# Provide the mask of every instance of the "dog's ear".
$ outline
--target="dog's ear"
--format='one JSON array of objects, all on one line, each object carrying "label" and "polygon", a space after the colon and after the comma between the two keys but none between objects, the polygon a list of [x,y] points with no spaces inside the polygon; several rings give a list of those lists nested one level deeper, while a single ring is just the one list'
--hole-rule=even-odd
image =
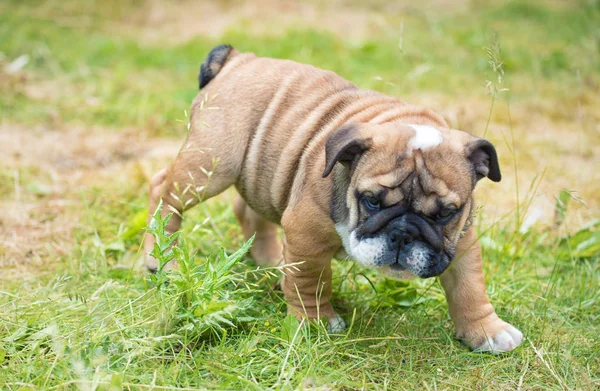
[{"label": "dog's ear", "polygon": [[488,141],[484,139],[477,139],[469,143],[466,148],[467,156],[474,170],[477,181],[485,177],[486,177],[495,182],[499,182],[501,179],[501,174],[496,151],[493,145]]},{"label": "dog's ear", "polygon": [[323,178],[327,177],[332,171],[336,163],[339,162],[348,168],[350,168],[355,160],[372,145],[372,138],[362,135],[358,125],[352,124],[347,124],[334,131],[328,138],[326,142],[326,158],[325,169],[323,173]]}]

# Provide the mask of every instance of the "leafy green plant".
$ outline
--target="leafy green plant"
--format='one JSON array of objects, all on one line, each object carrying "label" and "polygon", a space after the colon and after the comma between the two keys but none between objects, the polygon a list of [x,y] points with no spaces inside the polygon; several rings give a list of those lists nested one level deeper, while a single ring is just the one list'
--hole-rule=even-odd
[{"label": "leafy green plant", "polygon": [[597,229],[600,227],[600,219],[595,219],[580,228],[573,234],[564,236],[560,241],[560,250],[558,255],[560,259],[570,259],[568,258],[580,259],[591,258],[600,254],[600,230]]},{"label": "leafy green plant", "polygon": [[[229,255],[222,249],[214,258],[198,263],[179,232],[167,233],[166,228],[172,214],[162,218],[159,205],[152,218],[147,231],[156,239],[151,255],[160,262],[156,273],[148,277],[156,291],[161,307],[161,316],[167,321],[163,324],[165,332],[185,335],[188,341],[212,335],[221,335],[226,332],[226,327],[234,327],[241,322],[247,322],[256,319],[250,315],[253,302],[251,295],[257,288],[248,282],[245,276],[235,273],[234,268],[251,247],[254,237],[249,240],[233,254]],[[166,265],[170,262],[177,262],[178,266],[167,270]]]},{"label": "leafy green plant", "polygon": [[[573,259],[582,259],[591,258],[600,254],[600,219],[595,218],[583,225],[573,233],[568,232],[560,238],[559,245],[558,258],[562,260]],[[563,189],[556,198],[554,222],[554,228],[557,229],[563,224],[567,216],[568,209],[571,199],[585,205],[583,201],[571,191]]]}]

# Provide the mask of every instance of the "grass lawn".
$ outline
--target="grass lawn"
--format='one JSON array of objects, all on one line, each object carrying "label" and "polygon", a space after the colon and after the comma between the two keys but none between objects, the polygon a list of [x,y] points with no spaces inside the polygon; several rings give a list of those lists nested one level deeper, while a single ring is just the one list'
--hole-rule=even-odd
[{"label": "grass lawn", "polygon": [[[0,290],[0,390],[189,390],[193,389],[466,390],[592,390],[600,388],[600,27],[600,1],[485,1],[359,2],[276,2],[140,1],[6,0],[0,3]],[[197,91],[197,69],[212,46],[223,42],[263,56],[287,58],[334,70],[354,83],[433,108],[454,126],[491,140],[497,146],[504,178],[500,184],[481,183],[476,193],[481,207],[476,219],[483,249],[488,293],[499,315],[523,331],[526,339],[515,351],[499,356],[472,353],[453,338],[453,328],[438,279],[396,282],[348,263],[334,261],[334,305],[350,327],[344,335],[329,335],[318,325],[302,328],[286,314],[282,294],[277,286],[280,270],[261,270],[243,253],[246,248],[232,212],[233,190],[187,213],[177,256],[183,266],[179,272],[149,277],[141,268],[139,247],[145,227],[148,179],[171,161],[186,134],[187,110]]]}]

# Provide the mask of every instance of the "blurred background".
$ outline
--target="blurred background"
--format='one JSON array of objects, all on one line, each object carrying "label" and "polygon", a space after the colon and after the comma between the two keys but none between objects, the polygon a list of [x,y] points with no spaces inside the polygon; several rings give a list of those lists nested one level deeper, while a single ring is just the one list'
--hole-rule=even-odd
[{"label": "blurred background", "polygon": [[556,209],[558,195],[571,200],[563,229],[576,230],[600,214],[600,6],[598,1],[474,1],[463,0],[385,1],[178,1],[138,0],[77,1],[73,0],[23,1],[4,0],[0,7],[0,201],[5,212],[0,218],[0,232],[4,238],[2,254],[5,264],[40,263],[49,252],[65,252],[77,228],[89,224],[83,212],[89,204],[106,212],[95,215],[100,233],[121,238],[114,226],[126,231],[141,225],[148,177],[174,156],[186,132],[187,110],[197,91],[197,70],[212,46],[228,42],[241,51],[254,51],[257,55],[291,59],[335,71],[362,88],[378,90],[416,104],[423,104],[442,114],[453,126],[490,139],[497,146],[504,178],[500,184],[482,183],[477,195],[487,222],[516,218],[516,225],[549,227],[558,225]]}]

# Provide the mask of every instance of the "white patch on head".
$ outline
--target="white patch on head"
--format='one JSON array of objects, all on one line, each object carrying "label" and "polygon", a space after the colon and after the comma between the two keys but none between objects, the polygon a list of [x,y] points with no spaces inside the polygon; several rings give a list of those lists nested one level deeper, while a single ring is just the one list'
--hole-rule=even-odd
[{"label": "white patch on head", "polygon": [[505,329],[494,336],[488,336],[483,344],[473,350],[479,352],[489,352],[493,354],[497,354],[509,351],[520,345],[523,339],[523,336],[521,332],[510,324],[506,324]]},{"label": "white patch on head", "polygon": [[443,139],[442,135],[440,131],[430,126],[422,125],[417,125],[411,124],[407,126],[412,127],[415,131],[415,135],[409,142],[408,146],[410,151],[418,149],[425,150],[429,148],[434,147],[440,144]]}]

